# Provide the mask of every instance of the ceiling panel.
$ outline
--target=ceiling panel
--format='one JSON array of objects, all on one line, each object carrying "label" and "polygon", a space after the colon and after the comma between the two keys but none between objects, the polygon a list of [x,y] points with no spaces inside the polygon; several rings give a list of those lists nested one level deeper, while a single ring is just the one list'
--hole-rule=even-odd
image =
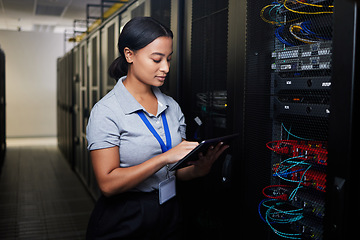
[{"label": "ceiling panel", "polygon": [[8,10],[9,11],[13,10],[21,13],[22,12],[33,13],[35,0],[0,0],[0,7],[2,1],[2,5],[5,11],[6,14]]},{"label": "ceiling panel", "polygon": [[56,16],[60,17],[63,13],[66,7],[67,6],[57,6],[47,5],[37,4],[35,10],[35,15],[55,16]]},{"label": "ceiling panel", "polygon": [[[71,31],[72,29],[74,19],[86,19],[86,4],[100,4],[101,0],[0,0],[0,30],[2,29],[20,31],[52,31],[55,29],[61,29]],[[43,26],[48,26],[51,25],[51,27],[40,27]]]}]

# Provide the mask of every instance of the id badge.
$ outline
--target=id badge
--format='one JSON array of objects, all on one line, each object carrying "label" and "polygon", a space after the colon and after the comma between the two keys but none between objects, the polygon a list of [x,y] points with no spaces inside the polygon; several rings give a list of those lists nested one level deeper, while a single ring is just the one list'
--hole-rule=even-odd
[{"label": "id badge", "polygon": [[175,196],[176,196],[176,188],[175,181],[176,183],[176,178],[175,176],[171,176],[171,177],[159,183],[159,201],[160,205],[161,205],[167,201]]}]

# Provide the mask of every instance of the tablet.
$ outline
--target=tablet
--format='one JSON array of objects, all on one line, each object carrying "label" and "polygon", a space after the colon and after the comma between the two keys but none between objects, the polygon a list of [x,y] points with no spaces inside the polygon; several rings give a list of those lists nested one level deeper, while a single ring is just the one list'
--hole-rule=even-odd
[{"label": "tablet", "polygon": [[234,134],[220,137],[206,140],[203,141],[195,148],[184,157],[171,167],[169,170],[172,171],[183,168],[189,166],[188,162],[193,161],[195,161],[199,159],[198,154],[202,152],[205,154],[210,146],[214,146],[215,147],[219,142],[223,142],[226,144],[228,144],[230,140],[231,140],[235,138],[240,135],[237,133],[238,134]]}]

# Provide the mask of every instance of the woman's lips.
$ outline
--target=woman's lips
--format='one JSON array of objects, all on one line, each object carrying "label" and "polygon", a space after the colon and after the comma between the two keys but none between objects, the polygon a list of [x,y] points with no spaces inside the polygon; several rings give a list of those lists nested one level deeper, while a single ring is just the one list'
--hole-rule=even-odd
[{"label": "woman's lips", "polygon": [[160,81],[165,81],[166,76],[156,76],[156,78]]}]

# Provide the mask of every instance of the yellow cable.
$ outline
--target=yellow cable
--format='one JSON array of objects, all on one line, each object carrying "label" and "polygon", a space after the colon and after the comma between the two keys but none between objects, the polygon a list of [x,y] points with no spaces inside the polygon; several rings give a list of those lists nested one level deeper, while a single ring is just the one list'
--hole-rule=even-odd
[{"label": "yellow cable", "polygon": [[[262,9],[260,12],[260,16],[262,20],[268,23],[275,25],[280,25],[286,23],[284,20],[283,22],[271,21],[269,20],[264,17],[264,13],[265,9],[269,7],[273,7],[277,5],[268,5],[263,8]],[[289,20],[286,22],[292,22],[297,20],[300,18],[296,18],[296,19]]]},{"label": "yellow cable", "polygon": [[322,5],[318,5],[309,3],[302,2],[298,0],[296,0],[296,2],[301,4],[315,7],[326,7],[331,8],[335,7],[332,5],[326,6]]},{"label": "yellow cable", "polygon": [[[288,7],[286,4],[288,0],[284,0],[283,6],[288,10],[295,13],[302,14],[312,15],[319,14],[329,14],[333,13],[333,11],[329,11],[317,12],[303,12],[294,10]],[[297,2],[299,1],[297,0],[296,0]]]},{"label": "yellow cable", "polygon": [[262,19],[264,21],[271,24],[278,24],[278,22],[268,20],[263,16],[265,9],[269,7],[273,7],[275,5],[268,5],[263,8],[262,9],[260,12],[260,16]]},{"label": "yellow cable", "polygon": [[301,26],[297,24],[294,24],[290,26],[289,30],[292,36],[298,40],[305,43],[310,44],[316,43],[319,41],[307,39],[301,38],[294,33],[294,29],[295,30],[298,32],[299,32],[303,29],[302,28]]}]

